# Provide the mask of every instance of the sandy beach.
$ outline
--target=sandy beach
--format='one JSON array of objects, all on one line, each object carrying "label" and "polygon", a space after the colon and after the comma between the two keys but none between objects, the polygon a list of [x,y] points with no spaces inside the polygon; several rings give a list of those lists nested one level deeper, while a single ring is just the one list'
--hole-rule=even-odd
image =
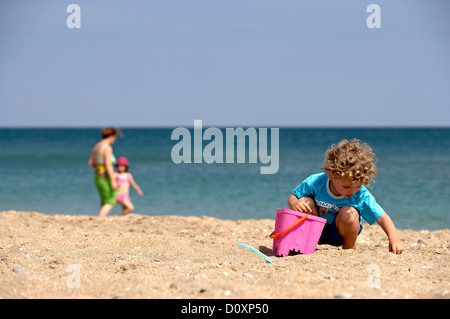
[{"label": "sandy beach", "polygon": [[[274,227],[274,219],[232,221],[206,217],[150,216],[133,214],[128,216],[113,216],[100,219],[96,217],[79,215],[47,215],[35,212],[0,211],[0,298],[188,298],[192,299],[241,298],[403,298],[450,298],[449,258],[450,230],[429,231],[398,230],[406,250],[400,256],[389,253],[387,237],[378,225],[365,225],[354,251],[321,244],[313,255],[272,256],[272,239],[268,238]],[[271,264],[255,253],[236,244],[250,245],[273,259]]]}]

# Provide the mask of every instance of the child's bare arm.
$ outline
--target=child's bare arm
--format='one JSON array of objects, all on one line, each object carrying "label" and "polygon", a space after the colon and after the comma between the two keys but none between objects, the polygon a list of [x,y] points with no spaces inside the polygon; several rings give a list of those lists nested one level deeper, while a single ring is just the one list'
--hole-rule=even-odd
[{"label": "child's bare arm", "polygon": [[140,188],[134,180],[131,174],[130,175],[130,185],[135,189],[139,196],[142,196],[143,194],[142,190]]},{"label": "child's bare arm", "polygon": [[400,254],[402,253],[404,249],[402,241],[399,239],[396,228],[395,227],[393,222],[389,216],[385,213],[377,220],[377,222],[382,228],[388,237],[389,241],[389,251],[393,252],[395,254]]},{"label": "child's bare arm", "polygon": [[288,207],[292,210],[293,210],[313,215],[318,216],[318,212],[313,199],[309,197],[301,197],[299,200],[295,195],[291,195],[288,200]]}]

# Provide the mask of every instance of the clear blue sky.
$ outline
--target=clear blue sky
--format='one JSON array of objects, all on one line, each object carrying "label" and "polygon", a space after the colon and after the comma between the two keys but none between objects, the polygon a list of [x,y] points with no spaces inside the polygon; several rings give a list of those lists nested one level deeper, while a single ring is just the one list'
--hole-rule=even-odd
[{"label": "clear blue sky", "polygon": [[[263,126],[267,127],[300,126],[317,127],[342,126],[450,126],[450,0],[365,1],[239,0],[170,0],[116,1],[69,0],[39,1],[1,0],[0,5],[0,126],[40,127],[45,126],[192,126],[194,119],[202,119],[204,126]],[[368,29],[366,7],[373,2],[381,7],[381,29]],[[81,9],[81,29],[67,29],[67,5],[77,3]]]}]

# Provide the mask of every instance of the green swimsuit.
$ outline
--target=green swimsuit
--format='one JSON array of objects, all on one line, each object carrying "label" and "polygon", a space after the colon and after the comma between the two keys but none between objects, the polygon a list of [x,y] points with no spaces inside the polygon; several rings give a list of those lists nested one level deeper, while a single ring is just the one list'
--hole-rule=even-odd
[{"label": "green swimsuit", "polygon": [[[106,171],[104,160],[101,156],[97,156],[96,162],[94,166],[95,169],[94,180],[96,187],[100,196],[102,206],[106,204],[115,205],[118,192],[118,190],[113,190],[112,188],[111,181]],[[113,154],[111,159],[114,166],[116,159]],[[98,152],[101,153],[102,149],[107,145],[103,145]]]}]

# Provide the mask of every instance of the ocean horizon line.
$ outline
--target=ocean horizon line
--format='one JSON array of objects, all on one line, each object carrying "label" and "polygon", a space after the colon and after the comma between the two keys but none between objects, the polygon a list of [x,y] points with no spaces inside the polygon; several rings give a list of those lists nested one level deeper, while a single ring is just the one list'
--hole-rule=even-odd
[{"label": "ocean horizon line", "polygon": [[[302,126],[280,125],[273,126],[263,125],[215,125],[202,125],[206,128],[210,127],[225,128],[238,128],[236,127],[248,128],[252,127],[257,128],[267,128],[294,129],[317,130],[343,130],[347,129],[364,130],[371,130],[394,129],[402,130],[415,129],[422,129],[426,130],[431,129],[450,129],[450,125],[448,126],[392,126],[388,125],[384,126],[376,126],[378,125],[370,126]],[[168,126],[164,125],[158,126],[159,125],[151,126],[125,126],[115,125],[93,126],[0,126],[0,130],[56,130],[60,129],[75,130],[88,130],[101,129],[105,127],[116,127],[122,130],[159,129],[173,129],[179,127],[194,128],[194,124],[190,125],[180,125]]]}]

